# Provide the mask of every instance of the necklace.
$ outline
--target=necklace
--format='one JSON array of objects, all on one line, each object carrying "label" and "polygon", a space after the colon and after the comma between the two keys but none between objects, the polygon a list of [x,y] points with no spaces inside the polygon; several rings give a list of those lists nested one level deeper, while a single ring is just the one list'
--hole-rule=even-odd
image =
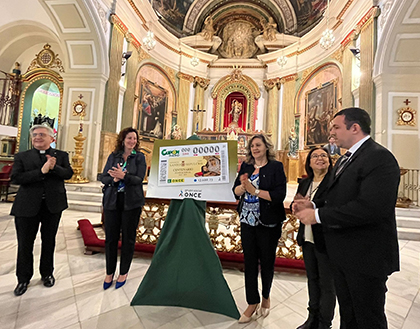
[{"label": "necklace", "polygon": [[254,164],[254,167],[257,169],[259,169],[266,165],[268,162],[265,163],[261,165]]},{"label": "necklace", "polygon": [[319,188],[319,184],[317,185],[315,189],[313,189],[314,182],[312,181],[310,186],[309,195],[309,199],[311,199],[311,201],[314,194],[318,189]]}]

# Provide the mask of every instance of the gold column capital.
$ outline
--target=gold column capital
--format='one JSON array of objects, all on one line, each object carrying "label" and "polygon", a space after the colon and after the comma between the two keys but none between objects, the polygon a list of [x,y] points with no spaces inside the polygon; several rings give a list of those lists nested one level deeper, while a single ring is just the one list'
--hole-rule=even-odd
[{"label": "gold column capital", "polygon": [[198,85],[205,90],[206,89],[207,89],[210,83],[210,79],[203,78],[201,77],[195,76],[194,79],[194,88],[198,87],[196,86]]},{"label": "gold column capital", "polygon": [[124,35],[128,32],[128,28],[116,14],[111,14],[110,17],[110,21],[116,29],[117,30]]},{"label": "gold column capital", "polygon": [[194,81],[194,77],[188,74],[180,72],[178,72],[177,75],[178,78],[182,80],[185,80],[191,83],[195,82]]},{"label": "gold column capital", "polygon": [[275,78],[271,79],[263,80],[263,84],[267,92],[271,90],[276,86],[280,79],[278,78]]}]

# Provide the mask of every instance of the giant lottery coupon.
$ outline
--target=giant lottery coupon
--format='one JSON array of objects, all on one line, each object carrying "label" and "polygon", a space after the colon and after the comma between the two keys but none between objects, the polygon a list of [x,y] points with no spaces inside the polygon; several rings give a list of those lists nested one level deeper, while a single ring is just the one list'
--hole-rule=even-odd
[{"label": "giant lottery coupon", "polygon": [[229,168],[228,145],[227,141],[222,143],[200,144],[169,146],[164,146],[159,148],[159,161],[158,186],[174,186],[191,185],[214,184],[224,184],[229,183]]}]

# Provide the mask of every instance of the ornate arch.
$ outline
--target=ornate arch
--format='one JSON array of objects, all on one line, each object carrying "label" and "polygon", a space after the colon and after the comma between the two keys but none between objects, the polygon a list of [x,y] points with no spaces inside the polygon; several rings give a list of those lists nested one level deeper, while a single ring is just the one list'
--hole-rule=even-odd
[{"label": "ornate arch", "polygon": [[[62,108],[63,92],[63,79],[60,74],[52,70],[45,68],[36,68],[22,75],[22,91],[20,105],[18,124],[17,143],[16,149],[20,149],[22,134],[22,127],[25,126],[29,127],[29,122],[30,110],[32,99],[33,94],[37,88],[46,82],[49,81],[53,82],[58,88],[60,93],[58,122],[59,127],[61,123]],[[27,142],[26,139],[23,143]]]},{"label": "ornate arch", "polygon": [[247,109],[249,109],[247,116],[246,129],[251,131],[255,130],[256,109],[257,109],[258,100],[261,96],[258,86],[254,80],[248,76],[242,74],[242,71],[238,68],[234,68],[231,74],[220,79],[214,87],[212,93],[212,97],[214,100],[214,131],[220,131],[223,129],[224,121],[224,106],[227,96],[233,92],[239,92],[245,95],[247,102]]}]

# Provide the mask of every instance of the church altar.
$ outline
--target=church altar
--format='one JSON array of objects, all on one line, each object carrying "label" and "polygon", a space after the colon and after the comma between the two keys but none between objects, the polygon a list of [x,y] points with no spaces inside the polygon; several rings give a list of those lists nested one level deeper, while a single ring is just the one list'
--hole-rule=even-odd
[{"label": "church altar", "polygon": [[[228,267],[232,267],[243,268],[243,256],[240,235],[240,226],[239,219],[236,209],[236,203],[207,202],[206,207],[206,230],[223,266]],[[139,254],[149,256],[154,252],[161,231],[164,224],[170,201],[165,199],[146,198],[146,202],[143,208],[137,232],[135,251]],[[296,240],[299,224],[297,218],[291,214],[289,209],[286,207],[287,218],[283,225],[282,235],[278,244],[275,266],[277,270],[292,269],[304,269],[303,256],[300,248],[297,244]],[[103,225],[95,229],[88,219],[82,219],[78,221],[80,231],[82,234],[85,246],[85,254],[92,254],[98,252],[104,252],[105,248],[105,234],[102,227]]]}]

